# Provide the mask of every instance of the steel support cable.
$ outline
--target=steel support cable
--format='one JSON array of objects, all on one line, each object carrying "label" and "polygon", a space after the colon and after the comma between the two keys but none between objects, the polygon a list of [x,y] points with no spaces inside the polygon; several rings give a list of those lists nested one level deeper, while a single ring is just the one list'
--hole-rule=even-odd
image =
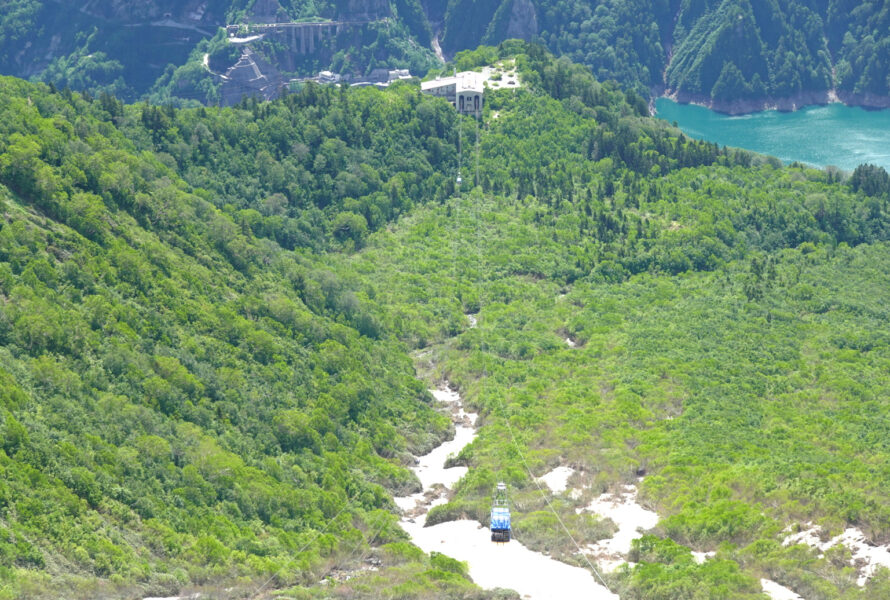
[{"label": "steel support cable", "polygon": [[[374,534],[367,539],[368,548],[364,550],[358,560],[359,565],[363,562],[373,549],[373,544],[379,537],[388,524],[387,520],[385,518],[381,518],[381,523]],[[365,538],[358,540],[349,553],[346,558],[339,558],[336,564],[340,565],[347,563],[353,559],[358,549],[362,547],[363,542],[365,542]],[[373,531],[373,526],[368,529]]]},{"label": "steel support cable", "polygon": [[[362,553],[358,562],[361,563],[366,559],[373,549],[373,544],[383,532],[383,530],[389,525],[385,517],[381,519],[381,523],[376,532],[372,537],[368,538],[367,542],[368,546]],[[354,550],[361,546],[361,542],[355,546],[353,551],[350,555],[350,560],[354,554]]]},{"label": "steel support cable", "polygon": [[478,187],[479,183],[478,163],[479,149],[479,125],[478,118],[474,118],[474,146],[473,150],[474,168],[474,187]]},{"label": "steel support cable", "polygon": [[[331,525],[339,516],[345,512],[355,498],[349,498],[342,508],[329,520],[321,530],[316,531],[315,535],[300,548],[296,553],[296,555],[302,554],[307,548],[329,529]],[[291,560],[289,564],[280,568],[276,571],[259,587],[252,593],[251,598],[257,597],[262,590],[277,576],[283,571],[288,568],[295,560]]]},{"label": "steel support cable", "polygon": [[461,176],[462,160],[462,118],[460,113],[458,111],[456,119],[458,126],[458,132],[459,136],[458,145],[458,157],[457,180],[457,195],[460,199],[460,191],[462,180]]},{"label": "steel support cable", "polygon": [[[510,436],[511,442],[521,461],[527,474],[531,479],[550,511],[555,517],[565,533],[601,584],[610,592],[614,593],[606,583],[600,573],[590,560],[552,505],[548,496],[531,470],[517,440],[505,406],[499,395],[495,394],[494,397],[502,414]],[[482,379],[480,383],[480,400],[485,394],[486,381],[488,377],[486,355],[486,337],[481,325],[481,316],[484,299],[480,284],[479,297],[480,348],[482,355]],[[483,237],[480,230],[479,208],[477,202],[476,211],[476,223],[478,267],[480,271],[477,279],[481,285],[482,278],[481,267],[483,263],[482,244]]]},{"label": "steel support cable", "polygon": [[[459,283],[458,278],[457,235],[451,236],[452,271],[455,284]],[[369,555],[372,549],[371,544],[382,534],[383,530],[388,524],[385,518],[382,518],[380,526],[372,537],[368,539],[368,548],[364,550],[359,559],[360,564]],[[457,229],[458,234],[461,225],[458,210],[460,203],[460,199],[458,198],[453,212],[453,216]],[[356,551],[361,545],[360,541],[349,554],[349,560],[353,557]],[[462,306],[459,307],[462,313]],[[340,562],[346,562],[341,560]]]},{"label": "steel support cable", "polygon": [[[301,547],[296,553],[298,555],[304,551],[322,535],[326,532],[332,523],[351,506],[355,499],[354,497],[349,499],[336,515],[329,520],[325,527],[315,533],[317,534]],[[388,523],[385,518],[381,518],[381,523],[374,534],[367,541],[369,548],[362,553],[359,562],[363,561],[371,549],[370,546],[381,534]],[[277,576],[291,565],[295,561],[291,560],[289,564],[279,569],[274,573],[259,587],[253,592],[250,598],[256,598],[265,587]],[[364,539],[358,541],[351,551],[346,559],[340,559],[337,563],[342,564],[352,559],[364,540]]]},{"label": "steel support cable", "polygon": [[584,560],[600,582],[607,590],[611,591],[599,572],[594,566],[586,554],[572,535],[562,519],[552,505],[546,493],[543,489],[538,480],[533,474],[518,444],[503,403],[497,398],[500,406],[505,415],[505,420],[513,445],[523,464],[526,471],[531,478],[542,497],[550,510],[556,518],[562,528]]}]

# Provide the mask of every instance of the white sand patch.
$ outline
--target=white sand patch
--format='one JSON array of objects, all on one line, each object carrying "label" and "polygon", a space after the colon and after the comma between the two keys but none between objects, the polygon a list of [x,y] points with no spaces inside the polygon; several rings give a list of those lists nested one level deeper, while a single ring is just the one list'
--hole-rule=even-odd
[{"label": "white sand patch", "polygon": [[584,510],[609,518],[619,527],[618,531],[612,538],[603,540],[589,546],[590,551],[598,560],[603,562],[623,559],[630,550],[632,541],[642,536],[641,530],[647,530],[653,528],[658,522],[658,514],[646,509],[636,502],[637,492],[636,486],[626,484],[624,493],[618,494],[603,494],[593,501],[587,508],[577,510],[579,513]]},{"label": "white sand patch", "polygon": [[852,557],[850,564],[859,568],[859,577],[856,582],[860,586],[864,586],[868,579],[873,576],[878,566],[890,567],[890,545],[876,546],[869,544],[864,533],[856,528],[847,528],[843,533],[823,543],[817,535],[821,530],[820,526],[807,523],[808,528],[797,533],[786,536],[783,542],[783,546],[802,543],[823,552],[839,544],[846,546],[851,551]]},{"label": "white sand patch", "polygon": [[[788,546],[802,543],[814,548],[820,548],[822,543],[818,535],[821,530],[820,526],[810,523],[806,523],[807,529],[803,529],[797,533],[789,534],[783,541],[782,546]],[[785,530],[790,531],[790,527]]]},{"label": "white sand patch", "polygon": [[716,554],[713,551],[705,552],[692,551],[691,553],[694,559],[698,564],[702,564],[709,558],[713,557]]},{"label": "white sand patch", "polygon": [[[418,460],[418,465],[413,469],[424,486],[423,492],[395,499],[396,503],[409,514],[402,518],[401,525],[415,544],[426,552],[438,551],[469,564],[469,574],[476,584],[486,589],[499,588],[514,589],[527,600],[549,600],[553,598],[564,600],[617,600],[618,597],[596,582],[589,571],[560,562],[542,554],[531,551],[515,540],[505,544],[491,543],[489,530],[476,521],[461,520],[443,523],[425,528],[426,514],[429,507],[446,502],[446,494],[442,494],[443,488],[433,484],[443,484],[446,492],[466,471],[465,467],[443,468],[448,455],[456,454],[474,438],[476,414],[464,412],[458,393],[445,389],[432,391],[434,397],[448,406],[456,425],[455,439],[443,444]],[[570,471],[567,475],[560,475],[563,491],[571,469],[561,468]]]},{"label": "white sand patch", "polygon": [[856,528],[848,528],[840,535],[827,542],[830,547],[839,543],[848,547],[853,555],[850,563],[854,565],[859,562],[864,562],[864,566],[859,569],[860,575],[857,581],[858,586],[864,586],[868,579],[873,576],[877,567],[882,566],[890,569],[890,546],[875,546],[868,544],[865,534]]},{"label": "white sand patch", "polygon": [[421,523],[402,523],[402,527],[409,533],[413,542],[426,552],[437,551],[469,564],[469,573],[475,583],[485,589],[506,588],[516,590],[524,599],[535,600],[598,600],[602,599],[617,600],[618,596],[597,583],[589,571],[560,562],[537,552],[533,552],[514,540],[505,544],[493,544],[490,540],[489,530],[475,521],[459,520],[424,528]]},{"label": "white sand patch", "polygon": [[418,458],[418,464],[413,468],[425,490],[429,488],[434,484],[439,483],[450,488],[467,472],[467,468],[462,466],[448,468],[444,467],[446,460],[450,457],[457,454],[476,437],[473,428],[457,426],[454,439],[446,442],[428,454]]},{"label": "white sand patch", "polygon": [[419,478],[424,490],[430,489],[433,485],[439,483],[450,489],[467,472],[467,468],[462,466],[448,468],[444,467],[446,460],[451,456],[456,455],[475,438],[476,434],[474,425],[477,417],[476,413],[468,413],[463,410],[458,393],[447,389],[431,390],[432,395],[438,400],[448,406],[456,422],[454,438],[441,444],[426,455],[418,457],[417,465],[412,469]]},{"label": "white sand patch", "polygon": [[[455,423],[455,435],[453,439],[445,442],[427,454],[417,458],[417,463],[412,469],[420,481],[423,491],[407,496],[394,498],[396,505],[411,518],[425,514],[432,506],[447,503],[447,494],[443,494],[466,474],[467,468],[463,466],[445,468],[445,463],[449,457],[457,454],[476,437],[475,426],[477,414],[464,412],[458,392],[447,389],[430,390],[434,398],[445,405]],[[434,493],[434,487],[439,491]]]},{"label": "white sand patch", "polygon": [[419,493],[408,496],[394,498],[395,503],[401,510],[406,511],[414,510],[423,499],[423,493]]},{"label": "white sand patch", "polygon": [[[622,565],[626,563],[631,567],[636,563],[631,563],[622,559],[611,559],[598,557],[595,562],[602,573],[613,573]],[[589,553],[592,553],[596,551],[594,547],[596,545],[588,545]]]},{"label": "white sand patch", "polygon": [[430,503],[430,508],[440,505],[442,505],[447,504],[449,500],[446,496],[441,496]]},{"label": "white sand patch", "polygon": [[774,600],[803,600],[803,598],[791,590],[773,581],[766,579],[761,579],[761,584],[764,592]]},{"label": "white sand patch", "polygon": [[539,478],[539,481],[547,485],[554,494],[559,494],[563,492],[567,489],[567,484],[568,480],[575,471],[572,468],[564,466],[560,466]]}]

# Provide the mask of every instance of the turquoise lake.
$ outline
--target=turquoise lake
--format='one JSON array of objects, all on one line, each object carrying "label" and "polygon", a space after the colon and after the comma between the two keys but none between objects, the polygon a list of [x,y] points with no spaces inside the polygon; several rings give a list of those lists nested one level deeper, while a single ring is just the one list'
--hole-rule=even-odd
[{"label": "turquoise lake", "polygon": [[821,167],[833,165],[845,170],[852,170],[861,163],[877,164],[890,171],[890,110],[871,111],[839,104],[807,107],[794,112],[767,111],[737,116],[722,114],[697,105],[679,104],[667,98],[659,98],[655,102],[657,117],[676,123],[686,135],[728,146],[738,147],[774,156],[786,162],[798,161]]}]

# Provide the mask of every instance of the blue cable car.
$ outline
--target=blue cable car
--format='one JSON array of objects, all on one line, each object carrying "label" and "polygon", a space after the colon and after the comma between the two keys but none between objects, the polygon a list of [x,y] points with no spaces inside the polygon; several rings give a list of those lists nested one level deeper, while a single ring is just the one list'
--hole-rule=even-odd
[{"label": "blue cable car", "polygon": [[502,482],[498,483],[493,497],[490,524],[491,538],[492,542],[509,542],[511,538],[511,518],[508,503],[506,484]]}]

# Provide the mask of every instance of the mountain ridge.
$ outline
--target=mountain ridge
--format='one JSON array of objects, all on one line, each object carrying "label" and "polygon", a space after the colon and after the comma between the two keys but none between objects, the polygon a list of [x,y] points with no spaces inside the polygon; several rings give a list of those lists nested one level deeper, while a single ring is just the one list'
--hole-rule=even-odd
[{"label": "mountain ridge", "polygon": [[[558,4],[551,0],[449,0],[443,7],[414,0],[357,0],[306,4],[272,1],[191,2],[185,5],[155,2],[134,9],[125,3],[99,2],[77,8],[77,2],[21,0],[0,21],[0,63],[8,74],[40,78],[61,87],[111,92],[127,99],[147,96],[157,102],[197,100],[212,104],[220,101],[219,84],[201,65],[208,54],[220,73],[237,62],[239,53],[217,29],[227,23],[359,19],[369,23],[320,41],[311,51],[288,52],[284,37],[254,42],[252,49],[288,77],[305,77],[326,69],[346,74],[367,75],[376,68],[409,68],[419,76],[439,66],[432,44],[435,27],[446,55],[515,37],[542,43],[555,53],[589,66],[600,81],[612,79],[640,94],[666,94],[703,103],[728,112],[774,106],[794,108],[804,101],[824,102],[832,92],[844,103],[877,108],[890,105],[890,68],[880,60],[890,39],[875,32],[890,31],[890,22],[878,3],[855,8],[837,0],[812,5],[792,0],[765,3],[676,0],[573,0]],[[386,25],[372,24],[385,17]]]}]

